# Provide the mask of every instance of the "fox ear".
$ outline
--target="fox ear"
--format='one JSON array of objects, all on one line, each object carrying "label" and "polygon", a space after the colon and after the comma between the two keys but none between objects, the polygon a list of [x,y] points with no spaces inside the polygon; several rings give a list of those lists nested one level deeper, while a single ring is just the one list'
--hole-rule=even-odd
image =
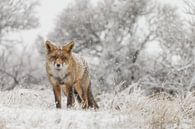
[{"label": "fox ear", "polygon": [[56,49],[56,47],[51,41],[47,40],[46,42],[45,40],[45,44],[47,52],[48,53],[49,53]]},{"label": "fox ear", "polygon": [[74,46],[74,41],[72,41],[63,46],[63,50],[64,50],[69,53],[71,52]]}]

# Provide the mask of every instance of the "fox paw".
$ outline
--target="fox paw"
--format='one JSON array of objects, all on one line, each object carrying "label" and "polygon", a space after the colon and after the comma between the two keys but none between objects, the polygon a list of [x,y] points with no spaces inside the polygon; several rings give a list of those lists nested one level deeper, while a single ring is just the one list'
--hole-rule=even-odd
[{"label": "fox paw", "polygon": [[82,104],[82,108],[85,109],[89,107],[88,102],[87,101],[83,101]]}]

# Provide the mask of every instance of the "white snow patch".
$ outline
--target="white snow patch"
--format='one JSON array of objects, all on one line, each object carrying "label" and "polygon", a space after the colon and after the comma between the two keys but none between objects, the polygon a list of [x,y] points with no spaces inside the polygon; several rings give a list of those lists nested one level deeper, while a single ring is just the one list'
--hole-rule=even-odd
[{"label": "white snow patch", "polygon": [[168,129],[183,128],[187,129],[193,126],[194,120],[194,114],[195,97],[191,94],[187,94],[186,98],[182,99],[180,98],[176,98],[172,100],[167,99],[162,96],[162,98],[157,96],[153,98],[141,95],[141,91],[137,90],[129,94],[132,87],[130,87],[125,90],[121,92],[109,93],[104,93],[103,94],[95,97],[98,102],[100,109],[96,110],[91,109],[83,110],[79,107],[74,107],[70,109],[66,109],[66,97],[63,97],[62,103],[63,103],[62,109],[56,109],[54,103],[54,98],[53,93],[51,89],[41,90],[19,89],[15,89],[11,91],[5,91],[0,92],[0,129],[129,129],[133,129],[170,128]]},{"label": "white snow patch", "polygon": [[0,125],[6,129],[30,129],[34,128],[39,129],[64,129],[68,128],[79,129],[90,129],[95,128],[100,129],[98,128],[105,129],[116,129],[120,128],[117,123],[124,120],[124,115],[119,113],[111,113],[108,111],[95,111],[92,109],[87,110],[83,110],[80,108],[67,109],[65,105],[66,105],[66,99],[64,96],[62,101],[63,105],[63,109],[56,109],[54,103],[54,98],[53,93],[50,89],[41,91],[32,90],[24,89],[14,89],[16,90],[0,92]]}]

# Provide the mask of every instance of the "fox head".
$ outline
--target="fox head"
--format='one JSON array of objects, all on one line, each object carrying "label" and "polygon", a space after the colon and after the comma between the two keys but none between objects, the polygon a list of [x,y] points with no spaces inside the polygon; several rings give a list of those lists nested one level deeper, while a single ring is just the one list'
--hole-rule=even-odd
[{"label": "fox head", "polygon": [[45,44],[46,48],[47,60],[49,62],[49,66],[53,68],[52,69],[59,71],[66,71],[71,58],[71,56],[72,50],[74,46],[74,42],[72,41],[68,43],[61,47],[59,47],[50,41],[46,41]]}]

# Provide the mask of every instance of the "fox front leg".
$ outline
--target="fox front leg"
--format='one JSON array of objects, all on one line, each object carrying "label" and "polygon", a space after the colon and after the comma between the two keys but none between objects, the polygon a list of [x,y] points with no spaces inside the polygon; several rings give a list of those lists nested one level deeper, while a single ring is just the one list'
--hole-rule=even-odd
[{"label": "fox front leg", "polygon": [[61,87],[59,86],[55,86],[53,89],[55,100],[56,108],[61,108]]},{"label": "fox front leg", "polygon": [[73,97],[72,93],[70,93],[67,98],[67,108],[71,108],[72,107],[74,102],[73,103],[74,99],[73,101]]},{"label": "fox front leg", "polygon": [[67,108],[72,107],[75,103],[74,96],[73,95],[73,91],[72,87],[67,84],[65,84],[61,86],[63,90],[65,96],[67,96]]}]

